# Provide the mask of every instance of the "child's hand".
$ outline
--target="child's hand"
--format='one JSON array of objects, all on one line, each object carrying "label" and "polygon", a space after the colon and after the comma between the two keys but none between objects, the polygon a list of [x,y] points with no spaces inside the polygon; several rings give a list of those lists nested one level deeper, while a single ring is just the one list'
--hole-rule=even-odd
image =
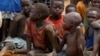
[{"label": "child's hand", "polygon": [[58,36],[61,32],[62,29],[57,29],[55,32],[56,36]]},{"label": "child's hand", "polygon": [[93,21],[91,24],[91,26],[95,29],[100,29],[100,20],[95,20],[97,21]]},{"label": "child's hand", "polygon": [[46,27],[46,30],[49,31],[53,31],[54,29],[53,30],[53,25],[52,24],[48,24]]}]

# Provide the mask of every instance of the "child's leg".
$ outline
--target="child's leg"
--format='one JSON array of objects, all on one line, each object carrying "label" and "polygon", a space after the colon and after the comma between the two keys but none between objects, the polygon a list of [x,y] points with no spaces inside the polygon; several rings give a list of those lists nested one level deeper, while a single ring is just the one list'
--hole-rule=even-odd
[{"label": "child's leg", "polygon": [[8,28],[8,23],[9,25],[8,21],[10,20],[6,19],[3,19],[3,24],[2,28],[3,26],[2,32],[3,36],[2,37],[2,42],[6,37],[7,30]]},{"label": "child's leg", "polygon": [[54,50],[55,50],[57,46],[56,47],[55,39],[53,38],[57,37],[53,27],[52,25],[48,25],[47,27],[46,25],[46,33],[47,37],[50,41],[52,45]]}]

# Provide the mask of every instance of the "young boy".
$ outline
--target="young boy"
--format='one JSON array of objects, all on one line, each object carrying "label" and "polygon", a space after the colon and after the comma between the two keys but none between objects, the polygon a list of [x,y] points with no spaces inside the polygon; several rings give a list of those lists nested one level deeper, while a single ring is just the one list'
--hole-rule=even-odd
[{"label": "young boy", "polygon": [[23,38],[23,34],[26,20],[27,17],[28,19],[32,6],[31,0],[21,0],[22,4],[22,9],[23,9],[22,13],[21,13],[17,15],[16,16],[12,23],[12,25],[11,30],[9,35],[1,44],[2,46],[2,43],[4,48],[4,45],[6,49],[7,45],[4,44],[9,42],[9,41],[13,43],[12,47],[13,45],[14,47],[14,52],[17,53],[26,53],[27,48],[27,44],[26,43],[25,38]]},{"label": "young boy", "polygon": [[35,52],[35,55],[39,55],[38,54],[51,52],[51,51],[48,47],[46,43],[47,43],[48,39],[47,41],[46,30],[46,26],[47,24],[45,20],[46,18],[49,14],[49,10],[47,6],[47,5],[41,3],[38,3],[34,4],[32,8],[33,8],[31,11],[30,16],[27,20],[26,22],[25,29],[24,33],[27,40],[28,51],[29,51],[33,50],[31,49],[32,45],[31,47],[31,41],[33,44],[33,49],[34,47],[33,52]]},{"label": "young boy", "polygon": [[60,29],[62,27],[63,21],[63,19],[64,15],[63,17],[62,13],[64,9],[64,4],[63,0],[53,0],[51,3],[51,9],[50,7],[51,15],[46,19],[47,23],[55,25],[54,26],[55,31]]},{"label": "young boy", "polygon": [[66,6],[65,10],[66,14],[70,12],[76,12],[77,10],[76,11],[76,6],[72,4],[70,4]]},{"label": "young boy", "polygon": [[30,0],[21,0],[22,9],[22,13],[18,14],[14,19],[12,23],[11,30],[10,29],[10,34],[8,34],[12,37],[17,37],[15,36],[19,37],[22,37],[23,32],[24,30],[23,31],[24,28],[26,19],[28,18],[32,7],[32,1]]},{"label": "young boy", "polygon": [[86,30],[86,36],[85,34],[86,42],[86,46],[88,50],[91,50],[92,49],[94,44],[93,45],[94,41],[94,38],[95,40],[94,35],[94,30],[92,26],[91,28],[91,23],[97,19],[99,11],[100,10],[94,7],[90,8],[89,8],[87,12],[87,18],[89,26]]},{"label": "young boy", "polygon": [[[78,25],[82,22],[81,17],[78,13],[74,12],[70,12],[72,13],[67,14],[64,19],[64,26],[63,24],[64,29],[69,31],[67,35],[66,33],[65,36],[64,35],[66,42],[64,43],[67,43],[67,55],[70,56],[83,56],[83,50],[81,50],[85,48],[81,45],[84,44],[82,42],[84,37],[81,35],[82,31],[81,32],[81,27]],[[70,16],[70,17],[69,18],[69,16]]]},{"label": "young boy", "polygon": [[[58,43],[59,41],[60,43],[59,38],[61,41],[62,37],[61,35],[60,37],[60,32],[62,28],[63,23],[63,19],[64,15],[62,15],[62,13],[64,9],[64,1],[62,0],[52,0],[51,3],[50,12],[51,12],[50,16],[46,19],[46,22],[50,25],[46,26],[48,38],[52,44],[53,48],[54,48],[53,42],[51,38],[51,36],[53,36],[57,35],[58,39]],[[54,35],[51,33],[54,32]],[[53,32],[49,32],[49,30],[51,31]]]},{"label": "young boy", "polygon": [[[99,19],[100,19],[100,10],[99,9],[94,8],[94,15],[90,15],[92,16],[91,18],[88,18],[88,20],[90,22],[90,26],[93,28],[94,31],[94,37],[93,40],[94,42],[93,42],[93,50],[92,53],[90,54],[90,56],[96,56],[97,53],[100,47],[99,46],[100,46],[99,42],[100,42],[99,37],[100,37],[100,20]],[[94,17],[93,19],[92,17]],[[92,12],[93,13],[93,12]]]},{"label": "young boy", "polygon": [[[64,22],[63,26],[64,30],[67,30],[65,33],[63,41],[59,44],[61,45],[58,44],[57,46],[57,42],[55,37],[51,38],[56,40],[54,41],[54,45],[55,43],[56,47],[54,47],[60,51],[65,43],[67,44],[66,54],[68,54],[65,56],[69,55],[67,56],[83,56],[83,50],[81,50],[85,47],[82,46],[83,42],[82,44],[83,38],[82,40],[83,36],[81,35],[82,31],[81,33],[81,27],[78,25],[82,22],[80,14],[76,12],[71,12],[67,14],[66,14],[64,18]],[[58,47],[58,45],[59,45],[59,46]]]}]

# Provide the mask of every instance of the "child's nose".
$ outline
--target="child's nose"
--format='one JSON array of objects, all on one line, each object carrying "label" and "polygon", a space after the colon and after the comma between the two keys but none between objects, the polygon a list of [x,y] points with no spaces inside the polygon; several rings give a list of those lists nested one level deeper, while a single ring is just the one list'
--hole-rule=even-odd
[{"label": "child's nose", "polygon": [[57,8],[56,11],[59,11],[59,8]]}]

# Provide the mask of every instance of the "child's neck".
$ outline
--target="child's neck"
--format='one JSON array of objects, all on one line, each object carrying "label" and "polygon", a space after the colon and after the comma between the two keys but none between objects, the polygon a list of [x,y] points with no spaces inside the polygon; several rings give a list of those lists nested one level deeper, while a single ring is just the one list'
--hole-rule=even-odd
[{"label": "child's neck", "polygon": [[22,13],[27,19],[29,16],[29,14],[27,13],[22,12]]},{"label": "child's neck", "polygon": [[50,18],[54,20],[59,20],[61,17],[61,15],[51,15]]},{"label": "child's neck", "polygon": [[34,22],[36,23],[36,27],[39,28],[43,27],[45,23],[44,19],[43,21],[39,20],[40,21]]}]

